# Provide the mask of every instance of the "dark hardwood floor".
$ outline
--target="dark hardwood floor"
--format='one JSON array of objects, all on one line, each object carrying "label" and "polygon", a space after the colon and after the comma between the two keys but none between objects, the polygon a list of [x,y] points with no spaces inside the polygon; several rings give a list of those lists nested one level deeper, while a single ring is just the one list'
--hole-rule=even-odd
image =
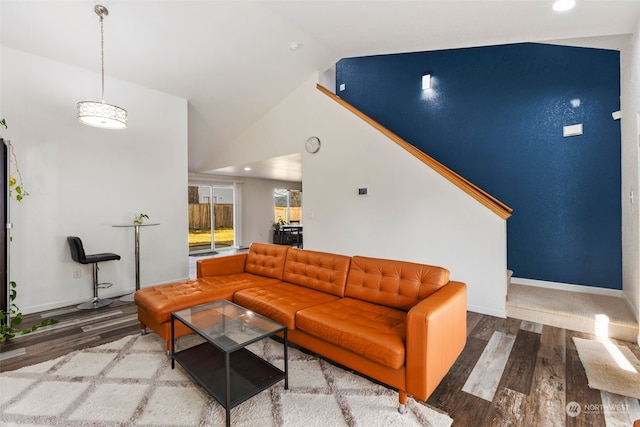
[{"label": "dark hardwood floor", "polygon": [[59,323],[39,329],[32,333],[25,335],[18,335],[8,342],[0,344],[0,372],[13,370],[58,357],[66,354],[72,351],[99,345],[116,340],[125,336],[141,332],[137,316],[137,308],[133,302],[122,302],[115,298],[113,303],[106,307],[94,310],[79,310],[74,306],[24,316],[21,327],[27,328],[32,325],[40,323],[43,319],[56,319]]},{"label": "dark hardwood floor", "polygon": [[[584,426],[631,425],[630,419],[640,418],[640,401],[628,398],[624,401],[629,410],[605,414],[601,391],[588,388],[586,375],[572,340],[574,336],[593,339],[591,335],[513,319],[503,319],[470,312],[468,316],[468,338],[466,347],[452,369],[426,403],[449,414],[454,420],[454,426]],[[140,331],[134,303],[115,301],[112,305],[96,310],[78,310],[72,307],[25,316],[24,326],[38,323],[44,318],[54,318],[61,323],[24,336],[20,336],[0,345],[0,372],[13,370],[60,356],[72,351],[103,344]],[[566,404],[576,402],[582,407],[593,409],[574,417],[566,416]],[[614,340],[616,344],[627,346],[640,360],[640,350],[636,344]]]}]

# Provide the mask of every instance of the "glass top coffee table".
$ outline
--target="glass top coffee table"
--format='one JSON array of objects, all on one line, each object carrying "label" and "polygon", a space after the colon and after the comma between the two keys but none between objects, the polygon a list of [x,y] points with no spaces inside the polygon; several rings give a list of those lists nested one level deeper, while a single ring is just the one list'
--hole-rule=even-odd
[{"label": "glass top coffee table", "polygon": [[[288,390],[287,333],[287,327],[226,300],[222,300],[171,313],[171,361],[173,370],[176,361],[226,409],[226,425],[230,427],[230,410],[255,395],[284,379],[284,387]],[[284,339],[284,371],[245,348],[251,344],[282,332]],[[186,328],[196,333],[175,339],[175,328]]]}]

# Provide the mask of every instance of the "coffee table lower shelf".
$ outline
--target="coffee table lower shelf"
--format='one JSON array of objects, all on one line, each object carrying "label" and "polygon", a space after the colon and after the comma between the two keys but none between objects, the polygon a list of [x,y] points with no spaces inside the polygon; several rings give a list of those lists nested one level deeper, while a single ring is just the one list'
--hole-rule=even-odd
[{"label": "coffee table lower shelf", "polygon": [[286,378],[286,373],[248,350],[242,348],[229,354],[229,382],[230,396],[227,404],[225,354],[207,341],[196,346],[177,352],[172,357],[204,388],[222,405],[229,410],[280,381]]}]

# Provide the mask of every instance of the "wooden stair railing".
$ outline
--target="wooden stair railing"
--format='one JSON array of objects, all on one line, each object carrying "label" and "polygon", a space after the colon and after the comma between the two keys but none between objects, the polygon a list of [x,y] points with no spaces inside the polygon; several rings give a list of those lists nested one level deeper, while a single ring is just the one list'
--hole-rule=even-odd
[{"label": "wooden stair railing", "polygon": [[408,152],[475,199],[503,219],[508,219],[511,215],[512,209],[477,186],[451,170],[409,143],[379,123],[333,93],[329,90],[317,83],[317,89],[350,111],[386,136]]}]

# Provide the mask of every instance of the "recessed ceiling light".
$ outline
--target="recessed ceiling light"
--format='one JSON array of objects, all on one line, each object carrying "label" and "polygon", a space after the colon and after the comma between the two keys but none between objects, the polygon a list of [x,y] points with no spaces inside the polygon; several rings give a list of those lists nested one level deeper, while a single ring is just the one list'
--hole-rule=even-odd
[{"label": "recessed ceiling light", "polygon": [[553,9],[556,11],[566,11],[571,9],[576,5],[576,1],[574,0],[556,0],[553,5]]},{"label": "recessed ceiling light", "polygon": [[244,171],[251,171],[251,167],[246,167],[245,166]]}]

